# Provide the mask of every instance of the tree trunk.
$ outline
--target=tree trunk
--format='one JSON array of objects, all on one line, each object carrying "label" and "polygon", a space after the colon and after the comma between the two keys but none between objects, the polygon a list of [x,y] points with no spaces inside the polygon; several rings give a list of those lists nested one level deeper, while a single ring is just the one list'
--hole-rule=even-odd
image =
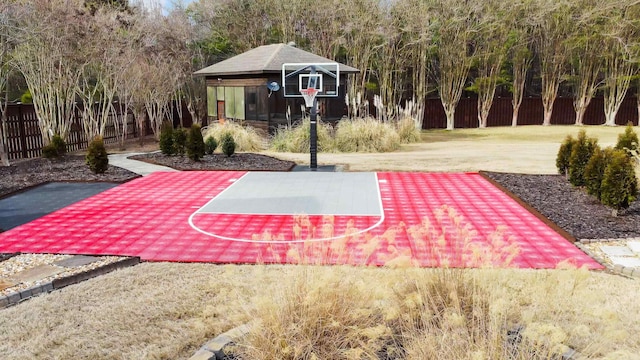
[{"label": "tree trunk", "polygon": [[518,122],[518,117],[520,104],[518,104],[513,106],[512,125],[512,127],[516,127]]},{"label": "tree trunk", "polygon": [[446,130],[454,130],[455,122],[455,106],[451,106],[451,104],[444,104],[443,102],[443,107],[444,107],[447,120],[447,125]]}]

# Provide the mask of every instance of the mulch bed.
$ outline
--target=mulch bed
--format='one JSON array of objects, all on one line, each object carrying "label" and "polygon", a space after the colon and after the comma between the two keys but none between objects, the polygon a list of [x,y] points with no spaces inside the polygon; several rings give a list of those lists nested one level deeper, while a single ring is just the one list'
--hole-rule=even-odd
[{"label": "mulch bed", "polygon": [[223,154],[219,154],[205,155],[200,161],[196,162],[191,160],[185,156],[168,156],[156,151],[155,153],[144,154],[130,157],[132,159],[143,161],[157,165],[161,165],[184,171],[195,170],[214,170],[257,171],[289,171],[296,165],[294,162],[281,160],[271,157],[259,154],[249,153],[236,153],[229,157]]},{"label": "mulch bed", "polygon": [[549,219],[554,223],[578,239],[607,239],[640,237],[640,201],[633,202],[631,207],[616,217],[612,216],[612,211],[582,189],[573,187],[562,175],[531,175],[500,173],[487,173],[485,174]]},{"label": "mulch bed", "polygon": [[10,166],[6,167],[0,166],[0,198],[8,195],[14,192],[26,189],[44,183],[55,181],[109,182],[124,182],[140,176],[124,169],[110,165],[104,174],[95,174],[91,172],[86,164],[84,155],[67,155],[57,159],[51,160],[43,158],[36,158],[11,162]]}]

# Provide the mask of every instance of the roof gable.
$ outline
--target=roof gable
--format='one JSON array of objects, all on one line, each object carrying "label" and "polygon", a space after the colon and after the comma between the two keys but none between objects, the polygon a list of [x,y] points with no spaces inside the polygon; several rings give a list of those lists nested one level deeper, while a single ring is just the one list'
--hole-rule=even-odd
[{"label": "roof gable", "polygon": [[[281,73],[283,63],[319,63],[336,62],[331,60],[297,48],[286,44],[273,44],[258,47],[195,72],[194,75],[209,76],[223,76],[253,74],[260,74]],[[340,72],[345,73],[356,73],[360,70],[340,63]]]}]

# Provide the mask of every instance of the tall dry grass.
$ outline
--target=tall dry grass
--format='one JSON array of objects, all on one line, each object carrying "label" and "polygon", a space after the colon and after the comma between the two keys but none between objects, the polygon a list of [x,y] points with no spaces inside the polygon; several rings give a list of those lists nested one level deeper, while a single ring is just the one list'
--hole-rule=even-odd
[{"label": "tall dry grass", "polygon": [[[394,230],[378,236],[356,235],[357,229],[348,226],[342,236],[336,236],[332,219],[326,216],[316,229],[305,215],[297,216],[293,230],[296,240],[312,240],[316,237],[336,237],[336,241],[292,244],[279,244],[272,249],[274,254],[281,254],[278,260],[299,265],[283,276],[277,289],[245,303],[246,317],[255,320],[249,333],[233,351],[241,359],[519,359],[548,359],[560,356],[568,349],[568,338],[548,324],[529,321],[505,293],[495,290],[497,273],[489,270],[470,271],[452,267],[474,266],[488,268],[508,267],[518,254],[519,248],[503,229],[498,229],[487,239],[479,240],[467,221],[451,207],[444,206],[436,211],[435,223],[425,219],[421,224],[409,227],[399,224]],[[376,284],[367,283],[353,276],[354,266],[335,266],[326,272],[321,265],[354,262],[364,265],[379,264],[384,260],[383,267],[395,268]],[[430,265],[441,267],[426,273],[416,270],[415,252],[428,251],[434,262]],[[402,228],[409,234],[416,245],[414,249],[400,250],[394,235]],[[282,236],[262,233],[254,239],[283,240]],[[375,254],[381,246],[386,254]]]},{"label": "tall dry grass", "polygon": [[[310,118],[305,118],[299,123],[291,127],[287,126],[278,128],[272,138],[270,147],[273,151],[282,152],[302,153],[309,152],[310,144]],[[323,152],[330,152],[334,150],[333,130],[331,125],[318,120],[317,133],[317,139],[318,151]]]},{"label": "tall dry grass", "polygon": [[343,119],[338,124],[335,133],[335,142],[336,150],[340,152],[391,152],[399,149],[401,144],[401,139],[393,125],[386,122],[382,122],[370,117],[366,118]]},{"label": "tall dry grass", "polygon": [[232,121],[227,121],[222,124],[215,123],[202,129],[204,141],[205,141],[210,137],[214,137],[219,145],[225,134],[231,134],[236,144],[236,151],[250,152],[263,150],[265,147],[265,142],[264,137],[257,133],[255,128],[248,126],[243,126]]}]

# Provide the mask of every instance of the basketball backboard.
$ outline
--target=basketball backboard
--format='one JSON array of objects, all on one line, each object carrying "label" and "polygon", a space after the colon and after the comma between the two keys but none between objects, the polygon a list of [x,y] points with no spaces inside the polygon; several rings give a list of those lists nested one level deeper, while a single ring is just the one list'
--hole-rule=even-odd
[{"label": "basketball backboard", "polygon": [[318,92],[316,97],[338,97],[338,89],[340,84],[339,63],[284,63],[282,69],[282,82],[285,97],[303,97],[301,90],[309,88],[315,88]]}]

